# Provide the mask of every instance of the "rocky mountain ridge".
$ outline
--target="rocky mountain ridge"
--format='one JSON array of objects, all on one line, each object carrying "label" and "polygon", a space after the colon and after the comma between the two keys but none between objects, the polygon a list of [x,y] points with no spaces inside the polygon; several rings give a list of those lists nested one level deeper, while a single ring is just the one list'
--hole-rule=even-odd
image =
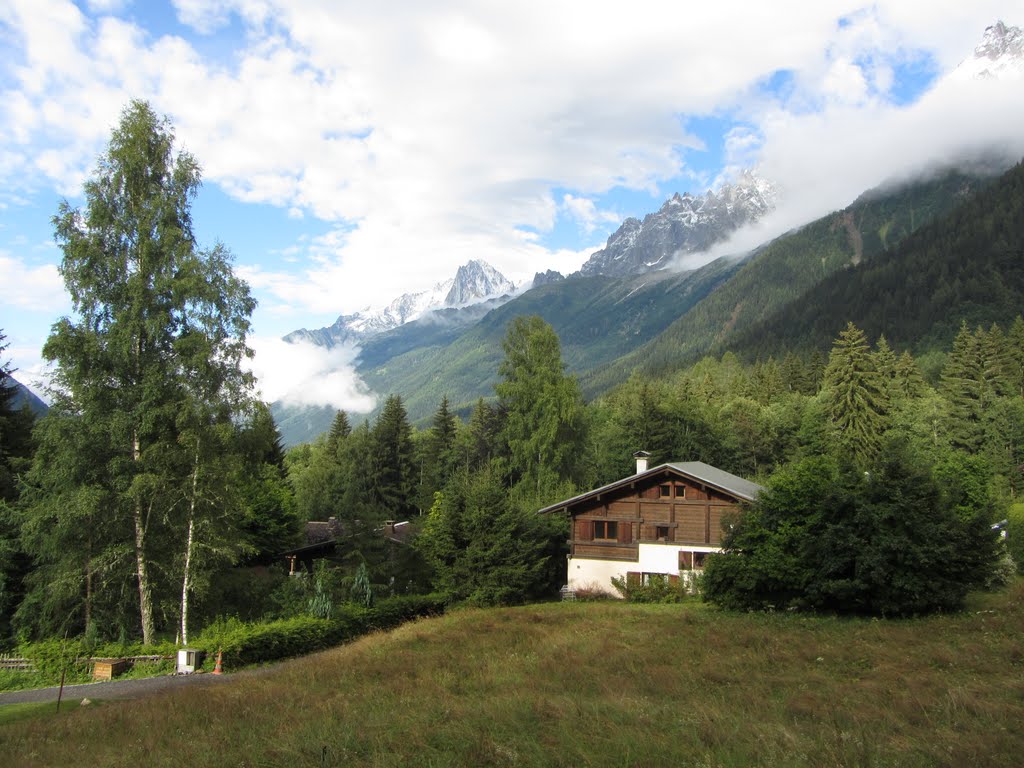
[{"label": "rocky mountain ridge", "polygon": [[1024,30],[1015,26],[1008,26],[1002,21],[997,21],[994,25],[987,27],[981,41],[973,52],[973,56],[963,61],[954,71],[953,76],[958,79],[1000,80],[1007,79],[1013,80],[1024,79]]},{"label": "rocky mountain ridge", "polygon": [[457,309],[511,295],[517,287],[491,265],[479,260],[472,260],[458,268],[455,276],[436,284],[430,290],[402,295],[383,308],[375,309],[368,308],[354,314],[342,315],[329,327],[314,330],[300,329],[285,336],[284,340],[291,343],[307,341],[320,346],[330,347],[340,343],[361,341],[421,318],[431,312],[444,309]]},{"label": "rocky mountain ridge", "polygon": [[657,212],[646,215],[643,221],[630,217],[609,237],[605,248],[592,254],[577,274],[584,276],[603,275],[617,277],[640,274],[666,268],[678,257],[707,250],[715,244],[724,240],[742,226],[756,221],[775,208],[777,191],[771,182],[748,170],[741,173],[734,184],[722,184],[718,191],[709,190],[703,195],[676,194],[667,200]]}]

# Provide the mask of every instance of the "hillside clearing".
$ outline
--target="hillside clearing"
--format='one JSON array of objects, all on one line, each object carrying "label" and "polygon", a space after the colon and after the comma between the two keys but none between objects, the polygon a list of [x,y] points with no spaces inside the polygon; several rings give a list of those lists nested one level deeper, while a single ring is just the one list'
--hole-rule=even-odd
[{"label": "hillside clearing", "polygon": [[226,685],[204,690],[182,690],[145,700],[76,710],[63,717],[14,722],[0,728],[0,751],[17,766],[95,765],[99,766],[456,765],[954,766],[1009,766],[1024,753],[1024,583],[1019,581],[1007,591],[976,598],[965,613],[910,621],[851,620],[775,614],[730,615],[700,605],[548,604],[521,608],[458,611],[292,662],[261,676],[240,676]]}]

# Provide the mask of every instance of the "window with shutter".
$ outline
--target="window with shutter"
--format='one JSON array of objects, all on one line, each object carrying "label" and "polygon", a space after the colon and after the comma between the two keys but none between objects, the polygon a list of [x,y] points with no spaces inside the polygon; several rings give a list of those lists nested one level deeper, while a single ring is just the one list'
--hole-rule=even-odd
[{"label": "window with shutter", "polygon": [[577,520],[577,531],[578,539],[582,541],[590,541],[594,539],[594,530],[593,521],[587,520]]},{"label": "window with shutter", "polygon": [[632,524],[627,522],[628,523],[621,523],[618,528],[618,543],[631,543],[633,539],[632,534]]}]

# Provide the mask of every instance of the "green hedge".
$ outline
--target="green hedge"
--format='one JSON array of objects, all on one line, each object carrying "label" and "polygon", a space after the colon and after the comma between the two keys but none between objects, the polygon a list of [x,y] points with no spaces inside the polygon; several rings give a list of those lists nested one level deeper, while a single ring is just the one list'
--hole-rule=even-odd
[{"label": "green hedge", "polygon": [[233,668],[307,654],[336,645],[372,631],[392,628],[411,619],[443,612],[445,600],[439,594],[395,597],[381,601],[371,608],[344,605],[336,608],[331,620],[302,616],[262,623],[245,623],[235,619],[217,622],[203,630],[193,645],[208,654],[203,668],[212,669],[217,651],[221,650],[224,667]]},{"label": "green hedge", "polygon": [[20,656],[31,660],[36,671],[57,678],[63,669],[72,669],[77,666],[83,671],[89,671],[88,658],[117,658],[154,655],[175,656],[177,648],[173,642],[165,642],[148,646],[138,643],[124,644],[120,643],[92,644],[82,638],[70,638],[66,640],[57,639],[19,644],[17,651]]}]

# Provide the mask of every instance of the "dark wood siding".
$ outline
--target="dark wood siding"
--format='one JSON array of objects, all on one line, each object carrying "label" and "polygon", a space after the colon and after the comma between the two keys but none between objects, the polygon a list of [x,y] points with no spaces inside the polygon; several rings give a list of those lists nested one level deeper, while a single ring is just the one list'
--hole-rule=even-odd
[{"label": "dark wood siding", "polygon": [[[585,497],[570,508],[574,521],[570,543],[572,556],[637,561],[640,542],[720,546],[722,519],[739,509],[739,500],[703,485],[698,481],[680,477],[669,470],[639,482],[631,482],[602,494]],[[595,521],[614,522],[617,528],[614,540],[595,541]],[[671,493],[662,497],[662,485],[670,485]]]}]

